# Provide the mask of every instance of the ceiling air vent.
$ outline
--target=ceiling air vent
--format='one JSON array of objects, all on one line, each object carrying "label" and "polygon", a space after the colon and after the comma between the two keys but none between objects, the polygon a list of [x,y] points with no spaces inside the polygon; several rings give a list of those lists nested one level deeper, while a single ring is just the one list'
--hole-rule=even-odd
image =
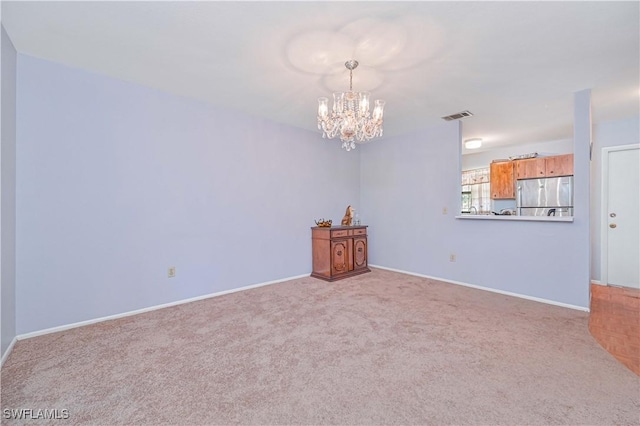
[{"label": "ceiling air vent", "polygon": [[442,117],[440,117],[446,121],[448,121],[457,120],[463,118],[473,116],[473,115],[470,111],[466,110],[464,111],[447,116]]}]

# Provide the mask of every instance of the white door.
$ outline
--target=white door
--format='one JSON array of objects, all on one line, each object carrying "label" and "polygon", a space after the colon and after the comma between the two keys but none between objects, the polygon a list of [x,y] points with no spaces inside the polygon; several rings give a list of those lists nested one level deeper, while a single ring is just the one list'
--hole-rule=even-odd
[{"label": "white door", "polygon": [[603,219],[603,262],[603,276],[607,284],[630,287],[640,288],[640,150],[637,144],[621,147],[607,148],[603,150]]}]

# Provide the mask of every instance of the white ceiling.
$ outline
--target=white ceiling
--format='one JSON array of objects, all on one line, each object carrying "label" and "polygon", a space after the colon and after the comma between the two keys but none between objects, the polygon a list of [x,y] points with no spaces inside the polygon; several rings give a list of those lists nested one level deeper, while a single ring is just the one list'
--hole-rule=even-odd
[{"label": "white ceiling", "polygon": [[80,68],[296,126],[316,131],[317,98],[348,89],[348,73],[343,62],[354,57],[361,65],[354,72],[354,90],[371,90],[373,99],[385,99],[385,136],[392,136],[443,123],[441,117],[467,109],[475,116],[463,119],[463,138],[482,137],[486,148],[572,138],[572,93],[591,88],[594,122],[640,115],[640,2],[626,2],[144,2],[2,2],[2,22],[18,52]]}]

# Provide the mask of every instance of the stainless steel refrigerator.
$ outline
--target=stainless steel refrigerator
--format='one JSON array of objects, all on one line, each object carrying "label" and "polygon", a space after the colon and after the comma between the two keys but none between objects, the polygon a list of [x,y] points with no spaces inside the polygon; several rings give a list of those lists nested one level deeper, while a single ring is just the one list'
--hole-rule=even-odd
[{"label": "stainless steel refrigerator", "polygon": [[524,216],[573,216],[573,176],[560,177],[518,180],[516,188],[517,188],[516,201],[517,215]]}]

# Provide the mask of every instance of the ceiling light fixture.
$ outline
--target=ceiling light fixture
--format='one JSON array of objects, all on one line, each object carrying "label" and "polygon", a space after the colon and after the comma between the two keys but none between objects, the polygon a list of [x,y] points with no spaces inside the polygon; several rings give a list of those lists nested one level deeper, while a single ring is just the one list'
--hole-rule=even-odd
[{"label": "ceiling light fixture", "polygon": [[477,149],[481,147],[482,145],[482,139],[480,138],[476,138],[472,139],[469,139],[464,142],[465,148],[468,149]]},{"label": "ceiling light fixture", "polygon": [[339,92],[333,93],[333,105],[331,115],[328,109],[328,98],[322,96],[318,100],[318,129],[322,130],[324,138],[332,139],[338,135],[342,141],[342,147],[348,151],[355,149],[356,143],[364,143],[375,137],[383,136],[383,113],[385,102],[381,100],[376,100],[372,116],[369,112],[370,92],[354,92],[352,86],[353,70],[360,64],[355,60],[349,60],[344,64],[350,73],[350,86],[348,92]]}]

